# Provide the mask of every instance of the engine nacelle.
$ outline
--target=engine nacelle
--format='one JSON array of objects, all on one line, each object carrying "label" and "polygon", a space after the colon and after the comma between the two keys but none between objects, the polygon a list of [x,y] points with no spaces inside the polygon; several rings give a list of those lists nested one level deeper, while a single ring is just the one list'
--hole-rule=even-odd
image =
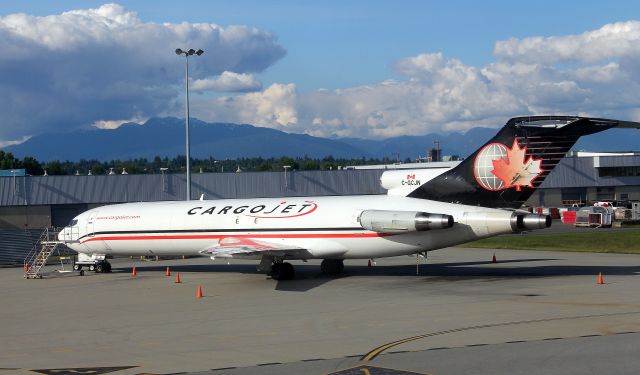
[{"label": "engine nacelle", "polygon": [[531,230],[542,229],[547,228],[551,226],[552,222],[551,216],[547,215],[531,214],[526,214],[514,213],[511,218],[511,225],[514,231]]},{"label": "engine nacelle", "polygon": [[[439,166],[430,168],[409,170],[404,169],[400,170],[386,170],[381,176],[380,180],[382,188],[388,190],[387,194],[389,195],[406,196],[421,185],[452,168],[451,163],[434,163],[424,164],[430,166],[433,164]],[[443,166],[440,164],[446,164]]]},{"label": "engine nacelle", "polygon": [[454,223],[454,218],[450,215],[425,213],[427,212],[406,211],[368,210],[365,210],[360,214],[359,219],[361,226],[365,229],[382,233],[402,233],[414,231],[421,231],[450,228]]}]

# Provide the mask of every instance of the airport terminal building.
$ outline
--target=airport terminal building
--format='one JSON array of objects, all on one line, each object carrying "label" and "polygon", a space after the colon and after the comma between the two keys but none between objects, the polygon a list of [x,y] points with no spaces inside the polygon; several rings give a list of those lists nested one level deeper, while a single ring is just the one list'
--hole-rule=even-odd
[{"label": "airport terminal building", "polygon": [[[6,173],[0,179],[0,229],[38,229],[51,226],[58,227],[64,226],[76,215],[88,209],[108,204],[128,202],[180,200],[185,199],[186,181],[184,174],[92,175],[88,176],[67,175],[63,176],[30,176]],[[374,194],[387,194],[379,182],[382,173],[389,169],[435,168],[449,167],[459,162],[437,162],[433,163],[405,164],[387,166],[349,167],[340,170],[224,173],[205,173],[192,175],[192,195],[195,200],[202,195],[207,199],[293,196],[312,196]],[[604,201],[640,201],[640,153],[591,153],[577,152],[562,160],[527,202],[527,206],[560,207]]]}]

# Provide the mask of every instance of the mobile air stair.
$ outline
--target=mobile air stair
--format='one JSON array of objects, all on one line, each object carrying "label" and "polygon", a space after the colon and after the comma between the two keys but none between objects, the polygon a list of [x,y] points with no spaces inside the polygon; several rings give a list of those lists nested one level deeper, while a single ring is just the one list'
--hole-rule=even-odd
[{"label": "mobile air stair", "polygon": [[33,279],[42,278],[44,274],[43,269],[51,256],[55,254],[59,259],[62,270],[55,270],[59,273],[70,273],[74,271],[64,269],[65,261],[72,259],[75,252],[69,249],[66,245],[67,241],[60,241],[58,238],[59,231],[54,228],[45,228],[31,251],[27,256],[24,263],[24,277],[28,279]]}]

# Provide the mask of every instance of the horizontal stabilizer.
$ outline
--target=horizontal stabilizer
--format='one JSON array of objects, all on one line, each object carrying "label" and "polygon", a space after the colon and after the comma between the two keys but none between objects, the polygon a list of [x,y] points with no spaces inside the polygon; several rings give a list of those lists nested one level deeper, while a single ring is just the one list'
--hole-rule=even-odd
[{"label": "horizontal stabilizer", "polygon": [[618,128],[631,128],[640,129],[640,124],[639,122],[619,121],[615,127]]}]

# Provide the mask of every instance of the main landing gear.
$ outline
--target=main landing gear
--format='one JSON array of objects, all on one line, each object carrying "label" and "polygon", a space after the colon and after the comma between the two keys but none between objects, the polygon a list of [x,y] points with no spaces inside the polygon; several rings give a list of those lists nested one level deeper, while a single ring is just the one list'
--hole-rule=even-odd
[{"label": "main landing gear", "polygon": [[[273,257],[263,256],[260,265],[257,267],[258,271],[264,272],[275,280],[290,280],[294,278],[295,272],[293,265],[291,263],[285,262],[281,259],[274,259]],[[344,264],[342,259],[324,259],[321,264],[321,270],[323,274],[334,276],[341,274],[344,269]]]},{"label": "main landing gear", "polygon": [[328,275],[338,275],[342,273],[344,269],[344,264],[342,259],[324,259],[321,264],[321,270],[323,274]]},{"label": "main landing gear", "polygon": [[293,265],[287,262],[282,262],[280,263],[274,263],[271,268],[270,276],[275,280],[289,280],[293,279],[295,275],[295,271]]},{"label": "main landing gear", "polygon": [[257,268],[258,272],[263,272],[270,276],[273,280],[289,280],[293,279],[295,275],[295,271],[293,265],[287,262],[283,262],[283,258],[277,258],[273,256],[267,255],[263,255],[260,263]]}]

